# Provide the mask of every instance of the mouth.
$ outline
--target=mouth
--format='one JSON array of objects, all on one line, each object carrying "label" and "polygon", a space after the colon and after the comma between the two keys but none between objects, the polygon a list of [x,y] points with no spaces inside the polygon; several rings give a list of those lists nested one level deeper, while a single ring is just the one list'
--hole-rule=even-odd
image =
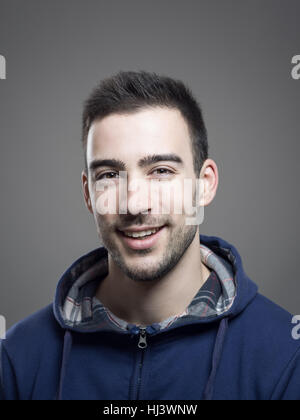
[{"label": "mouth", "polygon": [[117,230],[118,234],[122,240],[129,248],[137,250],[142,249],[146,249],[154,246],[157,242],[163,231],[167,227],[165,225],[158,227],[144,227],[135,229],[131,229],[120,231],[122,230]]}]

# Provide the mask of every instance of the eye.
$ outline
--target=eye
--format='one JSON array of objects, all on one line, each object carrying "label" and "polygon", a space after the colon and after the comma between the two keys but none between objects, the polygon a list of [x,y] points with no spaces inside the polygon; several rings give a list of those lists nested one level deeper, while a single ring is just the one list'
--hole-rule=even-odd
[{"label": "eye", "polygon": [[96,175],[95,179],[97,180],[108,179],[112,179],[117,177],[118,175],[119,174],[113,171],[109,171],[109,172],[102,173],[98,175]]},{"label": "eye", "polygon": [[166,168],[159,168],[155,169],[152,173],[152,174],[156,174],[155,173],[159,176],[163,176],[162,177],[174,174],[174,172]]}]

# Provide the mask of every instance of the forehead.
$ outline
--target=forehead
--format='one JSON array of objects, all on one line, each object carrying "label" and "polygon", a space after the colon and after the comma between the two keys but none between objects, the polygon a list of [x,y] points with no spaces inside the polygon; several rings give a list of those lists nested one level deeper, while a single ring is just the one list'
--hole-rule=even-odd
[{"label": "forehead", "polygon": [[157,107],[153,108],[146,108],[130,114],[112,114],[100,120],[94,121],[90,128],[87,140],[87,161],[89,162],[96,158],[120,158],[126,162],[137,160],[149,154],[164,153],[176,153],[185,161],[189,164],[192,158],[191,153],[191,144],[188,126],[180,111],[176,109],[162,108]]}]

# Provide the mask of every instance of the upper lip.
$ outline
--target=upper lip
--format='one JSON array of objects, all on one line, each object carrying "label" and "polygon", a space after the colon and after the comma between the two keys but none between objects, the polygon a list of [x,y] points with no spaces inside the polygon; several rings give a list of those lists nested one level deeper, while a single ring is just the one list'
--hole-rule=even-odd
[{"label": "upper lip", "polygon": [[165,225],[162,225],[158,226],[139,226],[127,228],[117,229],[123,232],[133,232],[131,233],[156,229],[163,227]]}]

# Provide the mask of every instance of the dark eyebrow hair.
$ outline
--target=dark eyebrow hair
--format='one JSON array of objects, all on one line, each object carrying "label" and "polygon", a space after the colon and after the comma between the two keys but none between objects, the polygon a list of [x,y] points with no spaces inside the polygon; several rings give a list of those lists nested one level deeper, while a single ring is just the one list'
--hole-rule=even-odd
[{"label": "dark eyebrow hair", "polygon": [[92,161],[89,166],[90,171],[92,171],[99,167],[106,166],[112,167],[120,170],[125,171],[126,167],[125,163],[123,161],[116,159],[99,159]]},{"label": "dark eyebrow hair", "polygon": [[153,155],[147,156],[139,160],[138,165],[140,167],[144,167],[162,161],[169,161],[178,163],[183,166],[183,162],[182,160],[178,155],[174,154],[155,154]]},{"label": "dark eyebrow hair", "polygon": [[[153,154],[143,158],[138,161],[138,166],[142,168],[161,161],[169,161],[177,163],[183,166],[183,161],[178,155],[174,154]],[[116,159],[98,159],[91,162],[89,166],[90,171],[92,171],[99,167],[106,166],[114,168],[122,171],[126,171],[126,166],[124,162],[120,160]]]}]

